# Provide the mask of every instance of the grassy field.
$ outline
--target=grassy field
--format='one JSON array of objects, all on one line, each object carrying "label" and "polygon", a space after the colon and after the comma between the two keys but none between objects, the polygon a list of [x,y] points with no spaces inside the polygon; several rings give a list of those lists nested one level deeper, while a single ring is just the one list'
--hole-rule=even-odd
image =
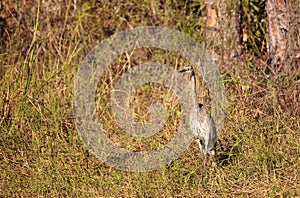
[{"label": "grassy field", "polygon": [[[272,76],[265,75],[266,59],[264,55],[258,56],[251,49],[238,58],[219,65],[226,91],[228,105],[226,119],[216,147],[217,153],[215,157],[209,159],[206,183],[203,187],[201,181],[201,162],[196,144],[192,143],[180,158],[160,169],[146,173],[126,172],[108,166],[89,153],[75,128],[72,107],[74,80],[81,63],[92,48],[104,39],[122,30],[149,25],[164,26],[176,29],[189,35],[199,42],[203,42],[205,30],[204,1],[195,2],[188,4],[181,1],[167,1],[163,3],[156,1],[114,1],[110,3],[91,1],[34,1],[18,1],[14,3],[4,0],[0,5],[0,32],[1,36],[0,65],[0,197],[55,197],[59,196],[82,197],[171,197],[175,196],[196,197],[208,196],[213,197],[300,197],[300,75],[299,70]],[[176,110],[178,105],[172,91],[155,84],[149,84],[138,89],[131,99],[131,112],[136,121],[147,122],[147,106],[158,101],[163,103],[166,107],[169,117],[162,131],[154,136],[145,140],[132,137],[118,129],[111,112],[110,93],[115,82],[129,67],[148,61],[159,61],[177,69],[187,62],[178,55],[157,49],[134,50],[130,57],[124,55],[114,62],[99,81],[97,92],[97,114],[101,123],[113,141],[124,147],[136,151],[159,148],[175,136],[180,121]],[[198,79],[200,87],[198,91],[199,101],[209,105],[209,96],[202,79]]]}]

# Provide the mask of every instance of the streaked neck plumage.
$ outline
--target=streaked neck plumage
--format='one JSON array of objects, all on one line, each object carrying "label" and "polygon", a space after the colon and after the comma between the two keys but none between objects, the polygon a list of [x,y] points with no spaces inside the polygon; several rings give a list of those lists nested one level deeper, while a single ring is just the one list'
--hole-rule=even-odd
[{"label": "streaked neck plumage", "polygon": [[193,70],[190,77],[192,85],[191,94],[191,95],[193,99],[193,104],[195,107],[195,109],[198,109],[198,102],[196,90],[196,80],[195,75]]}]

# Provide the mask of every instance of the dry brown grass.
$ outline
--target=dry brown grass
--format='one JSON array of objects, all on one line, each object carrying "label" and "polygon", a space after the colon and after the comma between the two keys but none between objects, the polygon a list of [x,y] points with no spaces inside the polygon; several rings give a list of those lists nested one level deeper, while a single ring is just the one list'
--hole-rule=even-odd
[{"label": "dry brown grass", "polygon": [[[296,197],[300,195],[300,132],[299,105],[300,91],[299,71],[294,71],[289,74],[282,73],[277,76],[267,77],[264,73],[267,66],[263,57],[256,57],[250,53],[219,67],[225,84],[228,102],[227,117],[217,147],[217,155],[209,161],[208,176],[205,187],[201,186],[201,168],[197,145],[193,143],[179,159],[161,169],[144,173],[135,173],[120,171],[105,165],[88,152],[75,128],[72,110],[72,94],[75,74],[84,58],[96,44],[115,33],[129,28],[150,25],[167,26],[181,31],[201,42],[204,34],[203,1],[188,4],[177,1],[168,2],[145,1],[138,3],[134,1],[118,1],[111,3],[90,1],[86,2],[66,1],[51,1],[47,3],[18,1],[13,3],[9,1],[3,1],[0,8],[0,29],[1,36],[0,63],[0,115],[0,161],[0,196],[48,196],[92,196],[119,197],[146,196],[150,197],[191,196],[229,197],[242,196]],[[143,117],[150,104],[160,101],[166,105],[169,118],[162,132],[146,140],[134,138],[119,130],[109,110],[110,91],[114,82],[125,72],[128,66],[151,60],[161,61],[175,68],[180,67],[186,62],[175,54],[153,49],[145,49],[133,53],[129,63],[126,55],[115,61],[100,82],[97,91],[98,116],[113,140],[136,151],[157,148],[175,136],[179,121],[176,112],[177,104],[172,91],[154,84],[149,84],[138,89],[132,99],[132,113],[137,121],[147,122],[148,117]],[[200,86],[198,92],[200,101],[208,105],[209,97],[202,80],[198,79]]]}]

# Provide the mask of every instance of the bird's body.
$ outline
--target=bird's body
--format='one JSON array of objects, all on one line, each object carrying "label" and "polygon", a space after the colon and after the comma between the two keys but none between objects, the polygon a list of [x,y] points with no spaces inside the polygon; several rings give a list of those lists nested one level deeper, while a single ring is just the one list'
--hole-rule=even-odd
[{"label": "bird's body", "polygon": [[207,153],[210,155],[214,155],[215,153],[214,147],[216,142],[217,137],[215,129],[215,125],[214,122],[206,108],[201,104],[198,104],[199,107],[196,111],[194,108],[190,114],[190,125],[192,132],[192,133],[196,140],[199,140],[199,143],[201,154],[204,157]]},{"label": "bird's body", "polygon": [[196,81],[194,71],[192,66],[187,66],[178,72],[186,72],[191,74],[190,78],[193,84],[191,91],[192,102],[193,108],[190,113],[190,125],[192,133],[195,138],[199,144],[200,149],[200,153],[203,161],[203,170],[205,173],[206,154],[213,155],[215,154],[215,146],[217,139],[217,135],[214,121],[207,109],[206,109],[204,105],[198,103],[198,101],[196,91]]}]

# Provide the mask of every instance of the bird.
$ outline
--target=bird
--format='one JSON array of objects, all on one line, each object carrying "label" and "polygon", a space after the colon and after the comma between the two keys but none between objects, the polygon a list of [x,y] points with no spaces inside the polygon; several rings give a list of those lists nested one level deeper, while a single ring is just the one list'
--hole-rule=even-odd
[{"label": "bird", "polygon": [[207,109],[203,104],[198,103],[196,88],[196,84],[195,73],[193,66],[187,65],[182,69],[177,72],[184,73],[190,73],[190,80],[192,84],[191,94],[192,98],[191,104],[192,108],[190,114],[190,126],[192,134],[198,143],[200,148],[200,155],[202,159],[202,177],[204,178],[206,174],[206,167],[205,169],[206,162],[206,158],[207,154],[211,155],[215,155],[215,146],[217,139],[217,134],[214,120]]}]

